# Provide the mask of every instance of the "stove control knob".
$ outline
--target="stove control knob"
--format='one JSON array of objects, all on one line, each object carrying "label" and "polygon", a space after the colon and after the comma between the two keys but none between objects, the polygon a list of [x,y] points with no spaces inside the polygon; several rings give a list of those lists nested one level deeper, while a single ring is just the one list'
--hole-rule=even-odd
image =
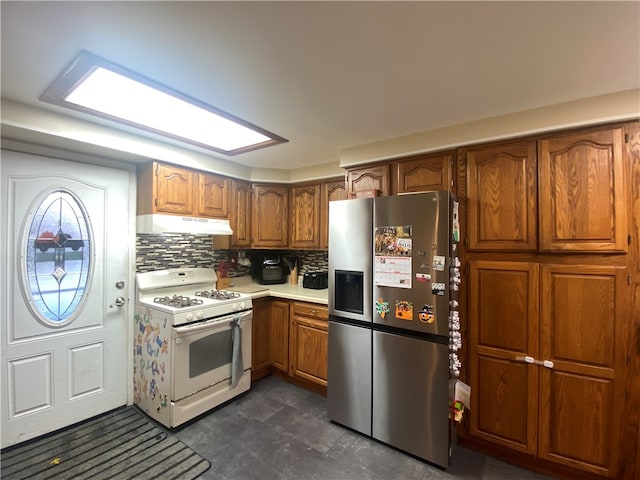
[{"label": "stove control knob", "polygon": [[196,315],[198,319],[202,319],[204,316],[204,312],[202,311],[198,311],[196,314]]},{"label": "stove control knob", "polygon": [[233,303],[235,304],[232,304],[232,309],[233,311],[237,311],[239,308],[238,304],[237,303]]},{"label": "stove control knob", "polygon": [[188,321],[192,321],[193,319],[193,314],[191,313],[187,313],[186,316],[186,320]]},{"label": "stove control knob", "polygon": [[243,302],[242,301],[239,305],[239,309],[244,310],[245,308],[245,303]]}]

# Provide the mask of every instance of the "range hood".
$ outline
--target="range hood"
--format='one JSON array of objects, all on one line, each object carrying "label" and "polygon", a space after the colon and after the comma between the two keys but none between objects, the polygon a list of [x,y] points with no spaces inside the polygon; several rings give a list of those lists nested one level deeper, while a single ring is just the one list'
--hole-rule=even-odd
[{"label": "range hood", "polygon": [[174,233],[191,234],[226,235],[233,235],[229,220],[191,217],[186,217],[174,215],[158,214],[148,214],[146,215],[138,215],[136,232],[146,234]]}]

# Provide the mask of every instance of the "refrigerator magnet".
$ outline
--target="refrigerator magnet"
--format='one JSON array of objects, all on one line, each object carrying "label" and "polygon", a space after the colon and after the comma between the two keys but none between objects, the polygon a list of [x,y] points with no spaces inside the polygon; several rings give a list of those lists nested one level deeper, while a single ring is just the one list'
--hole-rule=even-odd
[{"label": "refrigerator magnet", "polygon": [[380,317],[384,319],[386,315],[389,311],[389,303],[384,301],[381,296],[379,297],[375,305],[376,312]]},{"label": "refrigerator magnet", "polygon": [[423,309],[418,313],[418,317],[421,322],[430,324],[434,322],[435,321],[435,317],[433,313],[433,307],[430,305],[424,305]]},{"label": "refrigerator magnet", "polygon": [[430,274],[420,273],[416,273],[416,281],[420,283],[425,283],[430,281],[431,280],[431,276]]},{"label": "refrigerator magnet", "polygon": [[403,320],[412,321],[413,319],[413,303],[409,301],[403,300],[399,300],[401,301],[396,301],[395,306],[395,314],[396,318]]},{"label": "refrigerator magnet", "polygon": [[432,294],[434,295],[443,296],[445,295],[446,287],[445,283],[433,283],[432,286]]},{"label": "refrigerator magnet", "polygon": [[433,268],[438,271],[444,271],[445,267],[445,264],[446,260],[444,256],[435,255],[434,257],[433,255]]}]

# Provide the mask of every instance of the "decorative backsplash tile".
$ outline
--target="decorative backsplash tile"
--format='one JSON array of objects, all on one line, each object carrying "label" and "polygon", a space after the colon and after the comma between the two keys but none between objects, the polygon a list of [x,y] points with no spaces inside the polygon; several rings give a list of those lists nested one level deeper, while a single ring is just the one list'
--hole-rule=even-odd
[{"label": "decorative backsplash tile", "polygon": [[[233,266],[228,272],[231,277],[250,275],[250,266],[244,266],[232,261],[237,254],[237,250],[213,250],[211,235],[161,234],[136,234],[136,273],[172,268],[192,267],[217,268],[222,260]],[[328,255],[326,251],[295,251],[287,250],[278,252],[285,258],[290,257],[297,257],[299,274],[314,271],[328,271]],[[259,256],[261,251],[253,250],[245,253]]]}]

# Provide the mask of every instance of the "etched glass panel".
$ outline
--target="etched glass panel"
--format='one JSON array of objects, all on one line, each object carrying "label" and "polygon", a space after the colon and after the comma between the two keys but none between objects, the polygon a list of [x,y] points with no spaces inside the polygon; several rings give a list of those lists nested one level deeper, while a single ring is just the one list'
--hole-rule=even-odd
[{"label": "etched glass panel", "polygon": [[26,282],[34,312],[41,320],[50,325],[61,326],[69,323],[84,297],[90,276],[92,243],[90,236],[88,217],[78,199],[70,192],[63,190],[57,190],[47,195],[35,210],[29,227],[26,251]]}]

